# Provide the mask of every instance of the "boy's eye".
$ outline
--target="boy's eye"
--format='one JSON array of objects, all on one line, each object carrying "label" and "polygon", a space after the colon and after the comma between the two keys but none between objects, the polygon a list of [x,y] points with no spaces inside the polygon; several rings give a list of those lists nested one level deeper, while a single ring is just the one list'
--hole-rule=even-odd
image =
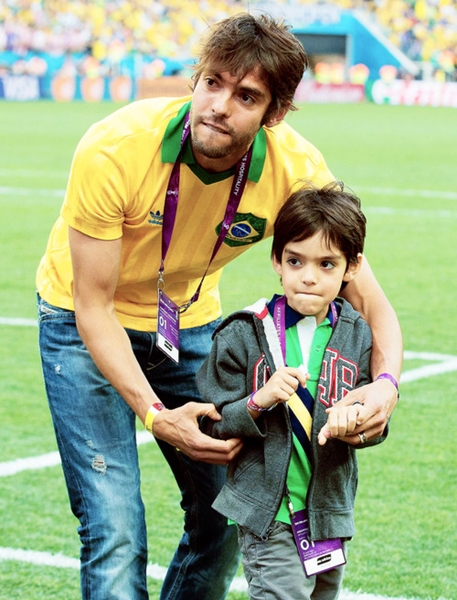
[{"label": "boy's eye", "polygon": [[299,266],[301,264],[299,260],[296,258],[292,258],[294,257],[287,259],[287,263],[291,265],[292,266]]},{"label": "boy's eye", "polygon": [[321,264],[321,266],[325,269],[330,269],[334,268],[335,265],[332,262],[328,261],[323,261]]}]

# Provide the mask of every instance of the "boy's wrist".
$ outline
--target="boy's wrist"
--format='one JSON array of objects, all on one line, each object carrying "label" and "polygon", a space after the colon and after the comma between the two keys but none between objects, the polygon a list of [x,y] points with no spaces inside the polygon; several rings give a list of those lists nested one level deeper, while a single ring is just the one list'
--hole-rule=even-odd
[{"label": "boy's wrist", "polygon": [[263,407],[256,403],[254,399],[256,392],[257,391],[253,391],[255,392],[251,393],[248,399],[247,404],[247,408],[250,410],[257,412],[263,412],[267,410],[265,407]]},{"label": "boy's wrist", "polygon": [[257,391],[253,391],[250,395],[247,402],[247,408],[253,411],[258,412],[262,412],[266,411],[271,410],[278,404],[274,402],[271,406],[267,407],[262,406],[257,403],[254,398],[254,397],[257,393]]}]

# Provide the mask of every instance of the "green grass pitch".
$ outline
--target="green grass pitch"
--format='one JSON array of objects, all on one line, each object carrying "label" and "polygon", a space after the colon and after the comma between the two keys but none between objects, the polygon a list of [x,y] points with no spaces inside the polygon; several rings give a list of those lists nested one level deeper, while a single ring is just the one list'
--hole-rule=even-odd
[{"label": "green grass pitch", "polygon": [[[362,105],[307,105],[286,118],[323,152],[333,173],[359,194],[368,220],[367,257],[400,318],[406,349],[402,397],[392,419],[391,436],[383,446],[359,453],[360,483],[356,507],[357,534],[350,546],[344,589],[385,596],[436,600],[457,598],[457,536],[456,513],[457,483],[457,337],[455,331],[457,263],[455,243],[457,219],[457,110],[447,108]],[[56,448],[42,382],[37,347],[37,328],[10,320],[35,318],[34,275],[53,222],[58,213],[75,144],[90,124],[118,107],[110,103],[0,103],[0,382],[0,468],[16,460],[53,453]],[[74,600],[79,598],[77,522],[70,513],[60,465],[28,470],[0,477],[0,600],[55,598]],[[149,527],[150,562],[166,568],[180,535],[181,517],[177,489],[155,444],[140,445],[143,489]],[[280,289],[269,262],[269,240],[252,249],[225,270],[221,286],[224,314]],[[150,596],[157,599],[161,582],[149,577]],[[59,555],[65,564],[43,564],[44,556]],[[245,593],[232,591],[229,600],[245,599]],[[31,552],[37,552],[38,564],[27,562]]]}]

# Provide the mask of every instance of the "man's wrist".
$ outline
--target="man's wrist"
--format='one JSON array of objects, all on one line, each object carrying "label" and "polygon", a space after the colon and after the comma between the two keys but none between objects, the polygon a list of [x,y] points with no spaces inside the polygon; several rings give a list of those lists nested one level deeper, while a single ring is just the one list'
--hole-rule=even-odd
[{"label": "man's wrist", "polygon": [[156,402],[150,406],[147,413],[145,418],[144,425],[146,430],[153,435],[153,425],[155,418],[159,412],[160,412],[166,407],[160,402]]},{"label": "man's wrist", "polygon": [[375,381],[386,379],[390,381],[395,387],[396,388],[398,397],[399,397],[399,385],[396,379],[389,373],[385,372],[383,373],[382,373],[377,376]]}]

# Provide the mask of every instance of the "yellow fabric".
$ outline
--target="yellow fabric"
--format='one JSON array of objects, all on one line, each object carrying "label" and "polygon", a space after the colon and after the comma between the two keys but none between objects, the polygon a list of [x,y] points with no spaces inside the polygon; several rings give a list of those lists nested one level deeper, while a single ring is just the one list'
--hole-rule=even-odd
[{"label": "yellow fabric", "polygon": [[292,410],[305,431],[309,440],[311,440],[312,421],[312,417],[307,409],[296,393],[293,393],[290,397],[287,403]]},{"label": "yellow fabric", "polygon": [[[51,233],[47,248],[37,273],[37,289],[45,301],[72,311],[72,272],[68,241],[68,225],[89,236],[103,240],[123,238],[122,265],[115,300],[118,317],[123,326],[145,331],[156,331],[157,277],[161,254],[161,217],[163,213],[165,193],[173,164],[162,162],[161,147],[167,125],[190,98],[141,100],[122,108],[90,128],[77,147],[73,161],[66,195],[61,213]],[[200,180],[186,164],[182,164],[179,201],[174,231],[165,264],[165,291],[178,306],[188,301],[194,293],[206,268],[217,238],[216,228],[223,220],[232,178],[208,184]],[[237,212],[267,221],[263,237],[271,236],[274,219],[281,205],[299,179],[306,178],[321,186],[333,179],[320,153],[286,124],[282,123],[273,128],[265,128],[267,150],[259,182],[248,181]],[[187,328],[206,324],[221,315],[218,287],[222,267],[251,246],[247,245],[234,246],[224,243],[212,264],[199,300],[181,318],[181,328]]]}]

